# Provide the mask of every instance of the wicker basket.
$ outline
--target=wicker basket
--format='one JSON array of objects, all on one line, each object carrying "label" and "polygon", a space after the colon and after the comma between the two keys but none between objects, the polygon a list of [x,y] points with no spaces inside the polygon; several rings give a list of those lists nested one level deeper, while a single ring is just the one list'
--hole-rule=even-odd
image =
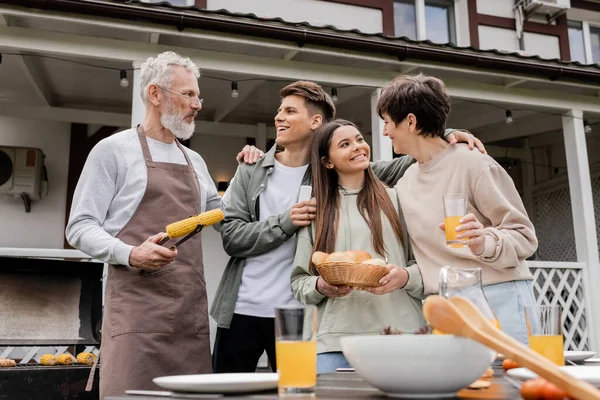
[{"label": "wicker basket", "polygon": [[380,286],[379,281],[382,277],[388,274],[389,270],[385,267],[377,265],[366,264],[345,262],[326,262],[316,265],[317,269],[322,278],[328,283],[332,285],[347,285],[355,288],[376,287]]}]

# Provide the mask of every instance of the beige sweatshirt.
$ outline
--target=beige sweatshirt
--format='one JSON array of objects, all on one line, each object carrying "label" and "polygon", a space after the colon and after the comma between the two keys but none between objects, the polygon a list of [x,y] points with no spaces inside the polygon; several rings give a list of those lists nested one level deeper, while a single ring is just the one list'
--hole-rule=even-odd
[{"label": "beige sweatshirt", "polygon": [[[365,291],[355,290],[345,297],[328,298],[320,294],[316,289],[317,277],[308,273],[308,265],[312,252],[314,233],[314,227],[305,227],[298,232],[297,247],[291,279],[292,292],[299,301],[307,305],[312,304],[317,305],[318,315],[317,353],[340,351],[339,337],[358,334],[379,334],[388,326],[406,331],[414,331],[426,324],[422,316],[421,301],[423,294],[422,279],[416,264],[407,267],[410,277],[405,287],[384,295],[375,295]],[[356,203],[358,190],[342,189],[338,231],[334,251],[359,250],[366,250],[374,257],[385,259],[385,255],[378,255],[373,248],[371,232],[367,224],[359,212]],[[401,266],[407,265],[406,253],[400,244],[387,218],[382,214],[383,235],[389,263]],[[393,189],[387,189],[394,206],[398,209],[397,197]],[[313,229],[313,235],[310,234],[309,229]]]},{"label": "beige sweatshirt", "polygon": [[[484,285],[517,280],[533,279],[525,260],[537,250],[537,240],[534,229],[512,180],[505,170],[492,158],[477,151],[470,151],[466,145],[449,146],[431,161],[421,164],[413,164],[396,186],[414,253],[422,274],[426,294],[438,293],[438,273],[444,265],[468,268],[481,267]],[[468,197],[468,212],[473,213],[484,226],[486,235],[486,249],[481,256],[474,256],[467,247],[460,249],[450,249],[445,244],[445,232],[439,229],[439,224],[444,222],[443,195],[452,193],[465,193]]]}]

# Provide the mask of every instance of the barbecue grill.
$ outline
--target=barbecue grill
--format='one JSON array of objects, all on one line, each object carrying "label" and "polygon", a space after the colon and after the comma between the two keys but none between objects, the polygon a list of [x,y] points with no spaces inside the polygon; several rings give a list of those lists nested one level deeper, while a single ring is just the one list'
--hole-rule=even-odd
[{"label": "barbecue grill", "polygon": [[98,373],[96,373],[92,390],[86,393],[85,389],[91,367],[81,364],[49,366],[38,364],[41,353],[61,353],[68,352],[75,356],[80,352],[85,351],[97,353],[101,338],[102,302],[102,276],[104,264],[98,262],[58,259],[38,259],[0,256],[0,358],[11,358],[17,360],[17,366],[0,368],[0,400],[98,399]]}]

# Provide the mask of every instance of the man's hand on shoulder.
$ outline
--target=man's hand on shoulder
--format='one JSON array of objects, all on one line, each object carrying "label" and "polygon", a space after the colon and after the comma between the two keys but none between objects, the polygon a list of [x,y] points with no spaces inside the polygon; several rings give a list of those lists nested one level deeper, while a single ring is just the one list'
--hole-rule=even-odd
[{"label": "man's hand on shoulder", "polygon": [[246,145],[238,154],[236,157],[236,161],[240,164],[244,163],[252,165],[262,158],[264,157],[264,152],[254,146]]},{"label": "man's hand on shoulder", "polygon": [[173,261],[177,255],[177,248],[170,249],[157,244],[164,236],[166,234],[162,232],[147,238],[146,241],[139,246],[133,248],[129,257],[129,264],[133,267],[145,270],[155,270],[164,267]]},{"label": "man's hand on shoulder", "polygon": [[451,145],[455,145],[457,143],[467,143],[470,149],[473,150],[476,146],[482,154],[488,154],[482,142],[472,134],[468,132],[460,130],[457,130],[448,135],[446,139]]}]

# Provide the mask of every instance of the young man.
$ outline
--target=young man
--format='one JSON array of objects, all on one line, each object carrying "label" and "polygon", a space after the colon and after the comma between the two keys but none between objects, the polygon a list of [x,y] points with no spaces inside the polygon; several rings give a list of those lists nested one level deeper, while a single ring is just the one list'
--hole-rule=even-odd
[{"label": "young man", "polygon": [[[298,200],[300,185],[311,185],[310,156],[313,131],[335,116],[335,107],[329,95],[317,83],[300,81],[287,86],[280,91],[282,101],[275,119],[277,133],[276,144],[256,165],[241,165],[230,189],[230,200],[227,205],[221,233],[225,250],[231,257],[218,288],[211,310],[211,316],[216,320],[218,327],[213,355],[213,372],[254,372],[261,354],[266,350],[272,369],[276,371],[274,328],[274,307],[297,303],[290,289],[290,277],[296,246],[295,233],[299,228],[310,224],[316,210],[312,202]],[[379,162],[372,164],[376,175],[392,187],[414,161],[411,157],[401,157],[389,162]],[[465,132],[456,132],[459,139],[473,145],[473,136]],[[483,148],[477,140],[478,147]]]}]

